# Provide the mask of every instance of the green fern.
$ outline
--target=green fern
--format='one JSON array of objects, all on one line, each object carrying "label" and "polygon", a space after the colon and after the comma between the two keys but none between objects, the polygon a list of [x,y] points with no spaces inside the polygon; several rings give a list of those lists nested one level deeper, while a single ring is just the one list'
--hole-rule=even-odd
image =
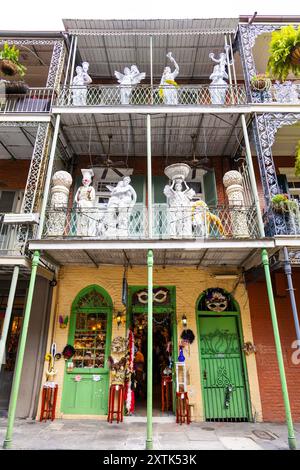
[{"label": "green fern", "polygon": [[4,43],[3,50],[0,51],[0,60],[9,60],[13,62],[16,66],[18,71],[18,74],[22,77],[25,75],[26,67],[22,65],[19,61],[19,50],[14,46],[16,45],[9,46],[8,43]]},{"label": "green fern", "polygon": [[294,65],[291,61],[291,53],[294,47],[299,44],[300,46],[300,25],[297,30],[291,25],[283,27],[278,31],[273,31],[269,51],[270,55],[267,66],[268,72],[273,75],[273,77],[282,81],[286,80],[288,74],[292,72],[296,76],[300,76],[300,65]]},{"label": "green fern", "polygon": [[295,161],[295,174],[296,176],[300,176],[300,141],[299,141],[296,148]]}]

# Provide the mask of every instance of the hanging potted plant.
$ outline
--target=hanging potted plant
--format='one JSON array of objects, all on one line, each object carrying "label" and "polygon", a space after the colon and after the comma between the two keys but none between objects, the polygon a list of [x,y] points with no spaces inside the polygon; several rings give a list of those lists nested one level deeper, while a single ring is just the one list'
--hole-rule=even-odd
[{"label": "hanging potted plant", "polygon": [[[21,64],[19,60],[19,51],[14,45],[10,46],[6,43],[5,43],[2,50],[0,52],[0,69],[2,73],[5,77],[12,77],[17,75],[21,78],[25,75],[26,67]],[[26,94],[29,89],[28,85],[22,80],[14,80],[10,81],[6,80],[2,80],[5,86],[5,91],[6,95],[17,95]]]},{"label": "hanging potted plant", "polygon": [[294,199],[289,199],[288,195],[286,194],[278,194],[274,196],[273,196],[271,200],[271,203],[273,210],[279,213],[291,212],[296,210],[298,207],[297,201],[292,200]]},{"label": "hanging potted plant", "polygon": [[272,83],[270,78],[269,78],[267,74],[255,74],[251,79],[250,83],[253,90],[262,92],[264,91],[268,91],[270,88]]},{"label": "hanging potted plant", "polygon": [[275,78],[281,81],[285,81],[289,73],[292,73],[296,76],[300,76],[300,25],[297,30],[291,25],[283,27],[278,31],[273,31],[269,51],[270,54],[267,67],[268,72]]},{"label": "hanging potted plant", "polygon": [[300,176],[300,139],[296,147],[295,160],[295,174],[296,176]]}]

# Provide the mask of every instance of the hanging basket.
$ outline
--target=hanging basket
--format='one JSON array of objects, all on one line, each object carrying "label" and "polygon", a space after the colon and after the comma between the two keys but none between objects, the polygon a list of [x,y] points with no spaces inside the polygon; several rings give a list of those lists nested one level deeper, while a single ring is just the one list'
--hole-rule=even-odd
[{"label": "hanging basket", "polygon": [[270,79],[268,78],[258,78],[256,79],[252,79],[251,82],[252,89],[253,89],[256,91],[267,91],[270,89],[271,85],[272,84]]},{"label": "hanging basket", "polygon": [[300,44],[297,44],[292,50],[290,56],[292,65],[300,66]]},{"label": "hanging basket", "polygon": [[16,64],[12,61],[8,59],[4,59],[0,60],[0,68],[3,74],[9,76],[13,76],[17,74],[18,74],[18,68]]},{"label": "hanging basket", "polygon": [[5,91],[6,95],[24,95],[28,93],[29,89],[28,85],[25,82],[21,81],[12,81],[10,82],[6,82],[5,85]]}]

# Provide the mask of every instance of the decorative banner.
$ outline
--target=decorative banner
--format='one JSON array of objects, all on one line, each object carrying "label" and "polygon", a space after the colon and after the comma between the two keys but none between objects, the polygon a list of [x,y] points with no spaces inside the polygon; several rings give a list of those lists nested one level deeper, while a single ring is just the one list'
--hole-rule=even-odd
[{"label": "decorative banner", "polygon": [[81,375],[76,375],[74,379],[76,382],[80,382],[82,378]]},{"label": "decorative banner", "polygon": [[92,378],[93,381],[97,382],[101,380],[101,376],[99,375],[93,375]]}]

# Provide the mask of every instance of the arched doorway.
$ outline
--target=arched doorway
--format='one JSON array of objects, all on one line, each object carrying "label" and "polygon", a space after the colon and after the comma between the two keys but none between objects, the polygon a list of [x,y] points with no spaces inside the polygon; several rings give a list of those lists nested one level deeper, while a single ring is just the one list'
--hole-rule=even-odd
[{"label": "arched doorway", "polygon": [[203,292],[197,300],[196,308],[201,374],[201,380],[205,419],[209,421],[239,422],[252,420],[251,411],[246,363],[242,348],[243,344],[243,339],[239,308],[237,303],[230,294],[223,289],[217,288],[210,288]]},{"label": "arched doorway", "polygon": [[75,350],[75,355],[66,363],[61,410],[66,414],[103,415],[107,413],[109,381],[109,370],[107,366],[107,361],[110,351],[112,324],[112,316],[113,304],[110,296],[103,288],[97,285],[90,285],[79,292],[72,305],[68,342]]}]

